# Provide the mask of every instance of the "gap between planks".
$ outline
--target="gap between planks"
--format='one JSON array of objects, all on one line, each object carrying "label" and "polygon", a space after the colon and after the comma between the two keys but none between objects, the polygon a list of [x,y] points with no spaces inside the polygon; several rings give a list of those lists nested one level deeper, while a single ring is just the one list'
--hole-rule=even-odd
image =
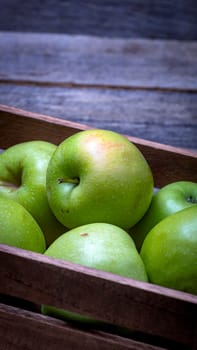
[{"label": "gap between planks", "polygon": [[29,86],[50,87],[74,88],[79,89],[77,88],[86,89],[88,88],[104,90],[110,89],[113,90],[117,90],[138,91],[136,90],[143,91],[147,91],[166,92],[170,92],[191,93],[197,93],[197,89],[195,88],[181,88],[152,86],[147,87],[141,86],[134,86],[114,85],[106,84],[108,85],[102,84],[90,84],[84,83],[84,84],[69,82],[62,82],[42,81],[26,80],[4,79],[0,79],[0,84],[25,86],[25,85]]}]

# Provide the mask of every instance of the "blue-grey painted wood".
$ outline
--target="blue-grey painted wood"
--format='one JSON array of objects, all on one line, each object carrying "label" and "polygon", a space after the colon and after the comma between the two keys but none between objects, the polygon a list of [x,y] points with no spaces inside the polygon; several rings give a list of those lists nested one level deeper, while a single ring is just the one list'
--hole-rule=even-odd
[{"label": "blue-grey painted wood", "polygon": [[168,40],[101,38],[89,36],[77,36],[65,34],[0,32],[0,103],[40,113],[47,114],[97,127],[110,129],[141,138],[175,146],[193,149],[197,149],[197,43],[193,41],[186,41]]},{"label": "blue-grey painted wood", "polygon": [[74,0],[70,1],[53,0],[41,1],[1,0],[0,23],[0,30],[61,33],[94,35],[104,37],[124,37],[137,38],[141,37],[150,38],[162,38],[186,40],[197,39],[197,28],[196,24],[197,16],[197,2],[194,0],[162,0],[158,1],[152,0],[90,0],[84,1]]},{"label": "blue-grey painted wood", "polygon": [[40,34],[36,33],[18,33],[0,32],[0,80],[3,80],[52,84],[61,84],[86,86],[107,87],[137,88],[145,90],[154,89],[171,89],[184,91],[187,90],[197,91],[197,41],[183,42],[175,40],[171,41],[167,40],[100,38],[88,36],[80,36],[51,34],[45,33]]}]

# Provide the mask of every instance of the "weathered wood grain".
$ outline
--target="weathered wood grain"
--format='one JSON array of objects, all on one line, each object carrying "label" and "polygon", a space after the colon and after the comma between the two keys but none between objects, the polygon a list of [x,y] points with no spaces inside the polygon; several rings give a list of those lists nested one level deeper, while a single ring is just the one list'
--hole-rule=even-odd
[{"label": "weathered wood grain", "polygon": [[51,115],[64,119],[80,123],[87,124],[93,127],[109,129],[136,137],[141,138],[179,147],[191,149],[197,149],[197,93],[187,93],[155,91],[127,90],[118,89],[86,88],[53,87],[30,85],[0,84],[0,103],[6,104],[34,112]]},{"label": "weathered wood grain", "polygon": [[1,263],[0,266],[0,292],[5,294],[17,296],[40,304],[44,303],[76,312],[119,326],[151,335],[159,336],[186,346],[192,346],[195,334],[196,323],[197,297],[190,294],[179,292],[147,283],[137,281],[97,270],[95,270],[61,260],[49,258],[42,255],[7,246],[1,245],[0,250]]},{"label": "weathered wood grain", "polygon": [[87,329],[81,329],[62,321],[30,312],[6,305],[0,304],[0,336],[2,349],[11,350],[33,350],[37,349],[42,350],[52,350],[56,349],[61,350],[69,349],[80,350],[96,350],[100,349],[105,350],[165,350],[166,348],[143,343],[143,342],[125,338],[108,333],[105,333],[100,331]]},{"label": "weathered wood grain", "polygon": [[142,138],[180,147],[196,149],[197,145],[196,133],[197,121],[197,42],[187,42],[152,40],[113,39],[82,36],[58,35],[54,34],[6,33],[0,32],[0,49],[1,53],[0,68],[0,103],[18,107],[41,113],[48,114],[97,127],[110,129]]},{"label": "weathered wood grain", "polygon": [[148,89],[161,89],[197,91],[197,42],[193,41],[189,42],[170,41],[168,40],[118,39],[100,38],[84,36],[60,35],[53,34],[9,33],[0,32],[0,50],[1,54],[0,65],[0,81],[35,82],[33,83],[59,84],[91,86],[116,87]]},{"label": "weathered wood grain", "polygon": [[67,1],[53,0],[49,0],[46,2],[23,1],[17,0],[1,0],[0,25],[0,30],[50,32],[77,34],[81,33],[91,35],[115,37],[131,37],[172,38],[192,40],[197,38],[197,29],[196,25],[197,11],[196,0],[181,0],[177,1],[163,0],[158,1],[150,0],[149,1],[143,0],[102,0],[86,1],[82,3],[78,0]]}]

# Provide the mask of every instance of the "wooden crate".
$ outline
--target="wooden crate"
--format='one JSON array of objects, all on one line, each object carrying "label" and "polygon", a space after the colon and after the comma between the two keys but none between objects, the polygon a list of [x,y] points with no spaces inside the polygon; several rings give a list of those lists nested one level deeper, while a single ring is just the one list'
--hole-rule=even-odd
[{"label": "wooden crate", "polygon": [[[31,350],[38,349],[42,350],[85,349],[90,350],[145,349],[149,350],[174,349],[196,349],[197,343],[196,335],[197,297],[193,295],[154,285],[83,267],[79,265],[46,257],[40,254],[2,245],[0,245],[0,290],[2,302],[0,306],[0,350]],[[78,124],[5,106],[0,106],[0,148],[4,149],[12,145],[23,141],[39,139],[51,141],[57,144],[69,135],[88,128],[88,126]],[[185,180],[197,181],[197,153],[158,144],[131,137],[127,137],[137,145],[144,155],[152,168],[156,187],[160,187],[172,181]],[[42,303],[48,304],[93,317],[111,325],[105,328],[97,326],[87,327],[74,324],[40,314],[40,307]],[[133,331],[123,332],[122,327]]]}]

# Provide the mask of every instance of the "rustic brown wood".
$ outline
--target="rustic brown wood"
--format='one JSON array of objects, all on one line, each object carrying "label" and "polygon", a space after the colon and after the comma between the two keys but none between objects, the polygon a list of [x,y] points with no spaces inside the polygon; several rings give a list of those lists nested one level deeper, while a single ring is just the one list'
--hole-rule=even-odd
[{"label": "rustic brown wood", "polygon": [[106,88],[108,89],[85,87],[63,87],[28,85],[27,83],[23,85],[13,84],[0,84],[0,102],[10,105],[39,113],[57,116],[62,119],[66,119],[74,122],[87,124],[94,127],[109,129],[133,136],[174,146],[197,150],[197,120],[196,116],[197,106],[197,93],[157,91],[127,90]]},{"label": "rustic brown wood", "polygon": [[43,350],[47,349],[52,350],[56,349],[61,350],[69,349],[82,350],[95,350],[99,349],[106,350],[163,350],[167,348],[147,344],[137,341],[106,333],[99,331],[87,329],[82,329],[72,326],[65,322],[23,310],[18,309],[7,305],[0,304],[0,329],[1,345],[2,349],[11,350],[34,350],[36,349]]},{"label": "rustic brown wood", "polygon": [[[87,126],[47,116],[25,111],[22,110],[0,105],[0,128],[1,132],[0,141],[0,148],[6,148],[13,144],[29,140],[37,139],[41,139],[53,142],[56,144],[60,143],[66,137],[80,130],[88,128]],[[170,182],[180,180],[197,181],[197,177],[195,169],[197,168],[197,152],[189,151],[152,142],[129,136],[129,139],[136,144],[143,153],[150,165],[153,172],[156,187],[160,187]]]},{"label": "rustic brown wood", "polygon": [[43,303],[83,314],[100,320],[136,331],[140,331],[147,334],[161,337],[191,347],[194,339],[196,327],[197,298],[196,296],[141,282],[97,270],[90,269],[79,265],[59,260],[46,257],[42,255],[11,247],[0,245],[0,256],[1,260],[0,269],[0,292],[5,294],[12,295],[32,301],[39,304]]},{"label": "rustic brown wood", "polygon": [[0,25],[0,30],[15,30],[43,32],[59,32],[77,34],[81,33],[99,36],[120,37],[140,37],[163,38],[175,38],[191,40],[197,38],[196,20],[197,16],[197,8],[195,0],[180,1],[160,0],[159,2],[142,0],[113,0],[109,1],[103,0],[85,1],[82,5],[79,0],[66,1],[54,0],[49,0],[46,2],[41,2],[27,1],[22,3],[18,0],[1,0]]},{"label": "rustic brown wood", "polygon": [[197,91],[197,43],[193,41],[161,40],[128,39],[114,38],[114,39],[85,36],[77,36],[37,33],[10,33],[0,32],[0,50],[1,54],[0,67],[0,79],[1,81],[56,85],[68,85],[113,87],[117,87],[147,89],[156,89],[188,91]]}]

